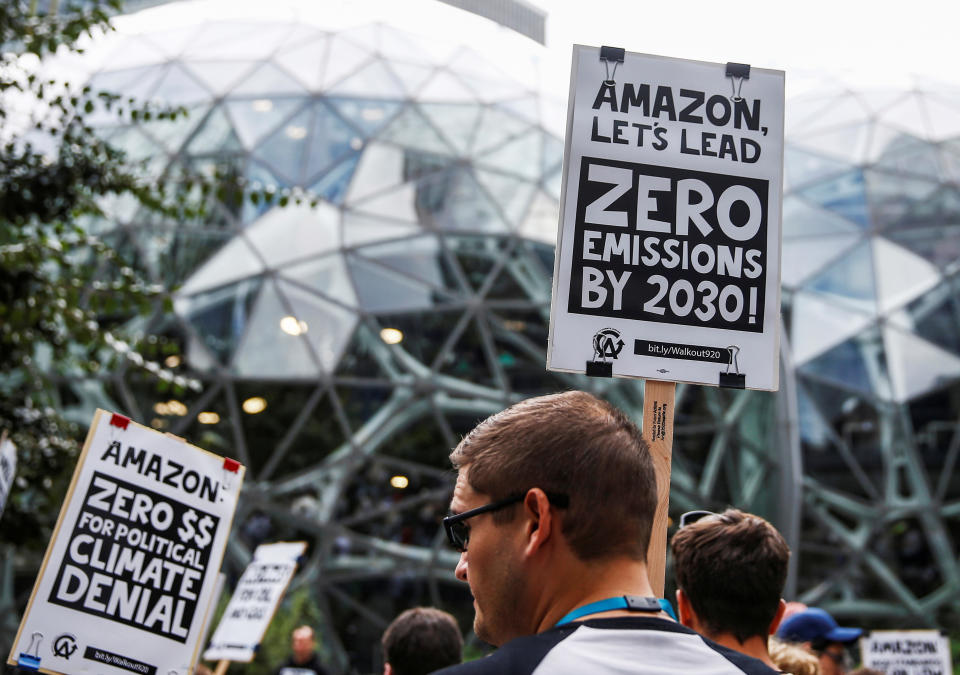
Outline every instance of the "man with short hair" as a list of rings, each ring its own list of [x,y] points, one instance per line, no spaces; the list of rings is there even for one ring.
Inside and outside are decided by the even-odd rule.
[[[316,646],[313,627],[304,625],[297,628],[292,632],[291,641],[292,656],[278,670],[276,675],[327,675],[327,671],[323,667],[315,650]]]
[[[847,650],[863,633],[862,629],[853,627],[840,627],[835,619],[825,610],[815,607],[810,607],[782,622],[775,635],[781,640],[800,644],[811,653],[817,656],[820,662],[822,675],[844,675],[852,665],[852,657]]]
[[[772,668],[777,668],[768,651],[768,637],[776,631],[786,604],[781,597],[786,579],[790,550],[780,533],[763,518],[734,509],[729,509],[720,514],[705,513],[692,524],[683,523],[671,541],[677,587],[676,597],[680,622],[716,642],[759,659]]]
[[[646,569],[646,553],[657,501],[654,469],[648,448],[633,422],[611,405],[587,393],[574,391],[525,400],[485,420],[466,436],[450,456],[458,475],[451,504],[452,515],[443,520],[449,540],[461,553],[455,576],[470,585],[475,607],[474,629],[480,638],[501,648],[488,657],[440,671],[447,675],[507,674],[600,675],[611,673],[655,673],[768,674],[774,672],[759,661],[711,642],[671,620],[653,594]]]
[[[462,662],[462,636],[455,620],[450,614],[435,608],[427,607],[416,607],[403,612],[394,619],[384,633],[381,641],[384,658],[384,675],[426,675],[442,668]]]

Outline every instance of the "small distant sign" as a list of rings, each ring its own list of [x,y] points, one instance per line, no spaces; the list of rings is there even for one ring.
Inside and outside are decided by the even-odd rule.
[[[97,673],[101,675],[189,675],[195,663],[245,470],[240,464],[139,424],[121,415],[97,410],[7,663],[47,673]]]
[[[780,249],[783,158],[784,72],[733,64],[709,63],[620,51],[618,62],[604,49],[574,46],[565,146],[560,224],[555,268],[547,367],[553,370],[715,385],[726,382],[718,374],[743,375],[736,386],[767,390],[778,389],[780,302]]]
[[[881,671],[887,675],[952,675],[952,669],[949,639],[935,630],[912,630],[910,631],[873,631],[860,640],[861,660],[864,666]]]
[[[17,460],[16,455],[16,448],[12,441],[8,440],[5,431],[0,438],[0,518],[2,516],[6,501],[12,489],[15,476]]]
[[[254,553],[254,559],[247,567],[239,581],[208,648],[204,653],[204,659],[210,661],[224,660],[246,662],[252,660],[261,641],[295,571],[299,559],[306,550],[306,542],[282,542],[260,545]]]

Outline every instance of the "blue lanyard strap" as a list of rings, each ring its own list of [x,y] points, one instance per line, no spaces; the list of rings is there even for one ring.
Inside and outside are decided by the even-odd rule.
[[[579,607],[573,610],[560,619],[554,626],[561,626],[588,615],[614,610],[624,610],[657,613],[665,611],[672,616],[672,612],[665,608],[670,605],[665,600],[653,598],[644,598],[633,596],[614,596]]]

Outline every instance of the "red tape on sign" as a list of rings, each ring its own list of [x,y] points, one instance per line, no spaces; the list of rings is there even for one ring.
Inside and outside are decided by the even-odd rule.
[[[225,457],[224,459],[223,466],[224,470],[235,473],[238,472],[241,465],[239,462],[233,459]]]
[[[111,416],[110,425],[118,427],[124,430],[126,430],[129,424],[130,420],[129,418],[115,413]]]

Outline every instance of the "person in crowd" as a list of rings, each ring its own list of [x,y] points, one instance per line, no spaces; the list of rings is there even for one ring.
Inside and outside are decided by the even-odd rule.
[[[848,648],[863,634],[862,628],[840,627],[832,616],[824,610],[816,607],[810,607],[782,622],[775,635],[781,640],[800,644],[820,660],[822,675],[844,675],[853,664]]]
[[[426,675],[442,668],[461,663],[463,640],[455,619],[448,613],[432,607],[416,607],[403,612],[394,619],[385,631],[381,640],[384,662],[384,675]]]
[[[776,672],[758,660],[714,643],[670,619],[647,579],[646,555],[657,499],[654,469],[650,453],[635,424],[618,409],[588,393],[573,391],[524,400],[478,424],[457,446],[450,458],[458,473],[448,517],[442,521],[449,541],[462,553],[454,574],[469,586],[474,598],[474,629],[479,638],[500,648],[485,658],[438,671],[445,675],[543,675],[667,672],[768,674]]]
[[[768,641],[768,650],[771,658],[779,671],[792,675],[820,675],[821,671],[818,658],[801,647],[797,645],[780,641],[775,636],[771,636]]]
[[[671,543],[677,587],[676,598],[680,622],[718,643],[763,661],[772,668],[776,667],[768,652],[767,641],[777,628],[786,603],[781,597],[786,579],[790,550],[785,540],[773,526],[763,518],[734,509],[728,509],[722,513],[694,512],[696,520],[691,523],[692,514],[685,514]]]
[[[291,638],[291,657],[277,671],[277,675],[327,675],[327,671],[323,667],[317,654],[314,630],[310,626],[304,625],[293,630]]]

